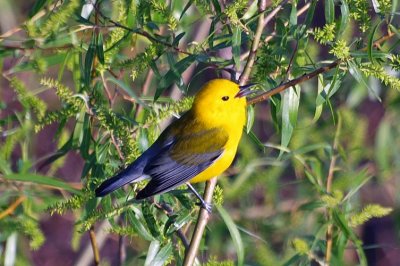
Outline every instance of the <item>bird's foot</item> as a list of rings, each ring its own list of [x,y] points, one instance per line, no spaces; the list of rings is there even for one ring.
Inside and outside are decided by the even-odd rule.
[[[195,204],[198,206],[199,206],[204,209],[210,214],[212,213],[212,211],[213,205],[210,203],[208,203],[203,200],[204,201],[201,201]]]

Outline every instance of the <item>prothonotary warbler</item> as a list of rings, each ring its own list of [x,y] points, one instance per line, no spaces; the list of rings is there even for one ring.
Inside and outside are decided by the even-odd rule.
[[[231,164],[236,153],[246,119],[246,100],[245,96],[249,94],[251,85],[240,86],[234,82],[224,79],[214,79],[205,84],[195,96],[192,108],[166,128],[159,137],[145,152],[126,168],[111,178],[103,182],[96,190],[96,197],[104,196],[128,183],[136,182],[150,177],[148,184],[136,194],[136,199],[142,199],[171,190],[180,185],[186,183],[188,187],[201,200],[201,206],[210,212],[211,208],[196,191],[190,183],[202,182],[217,176],[224,172]]]

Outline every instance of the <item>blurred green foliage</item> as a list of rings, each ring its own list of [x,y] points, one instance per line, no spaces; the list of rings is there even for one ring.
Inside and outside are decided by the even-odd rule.
[[[20,265],[30,265],[29,256],[21,239],[27,239],[31,249],[39,249],[46,239],[39,224],[47,214],[62,215],[72,212],[75,220],[73,249],[77,249],[83,233],[109,221],[109,233],[130,238],[125,265],[147,265],[182,264],[185,246],[176,236],[179,229],[189,238],[198,212],[191,194],[182,188],[156,197],[151,201],[136,202],[133,195],[146,183],[134,184],[101,199],[95,198],[93,191],[103,181],[138,157],[158,136],[163,125],[173,116],[177,116],[191,107],[193,93],[212,77],[229,77],[235,80],[244,68],[257,27],[258,11],[257,2],[201,0],[191,1],[163,1],[99,0],[94,5],[80,0],[50,1],[37,0],[22,18],[22,24],[0,36],[0,62],[3,78],[15,93],[10,100],[4,93],[1,105],[0,190],[0,262],[16,262]],[[338,265],[368,265],[359,230],[369,219],[389,215],[395,207],[398,221],[399,196],[395,192],[391,203],[366,200],[370,184],[383,186],[397,183],[400,169],[399,117],[399,40],[397,0],[341,0],[307,1],[273,1],[267,5],[266,15],[281,7],[264,29],[250,81],[258,83],[260,90],[268,90],[286,81],[321,68],[337,60],[337,66],[329,71],[322,71],[315,80],[301,83],[273,97],[249,110],[249,124],[239,149],[235,166],[219,179],[219,186],[215,194],[216,205],[198,257],[206,265],[308,265],[312,263]],[[77,167],[66,161],[66,155],[78,154],[83,163],[79,184],[58,170]],[[57,146],[52,153],[39,158],[40,133]],[[322,21],[315,20],[317,11],[325,12]],[[344,255],[350,248],[357,255],[353,258]],[[49,125],[57,125],[57,131],[49,130]],[[164,203],[170,206],[172,211],[165,211]]]

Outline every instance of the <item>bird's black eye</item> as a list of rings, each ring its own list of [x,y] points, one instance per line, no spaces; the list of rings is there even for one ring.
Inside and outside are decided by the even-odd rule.
[[[229,100],[229,96],[224,96],[221,98],[224,102],[225,101]]]

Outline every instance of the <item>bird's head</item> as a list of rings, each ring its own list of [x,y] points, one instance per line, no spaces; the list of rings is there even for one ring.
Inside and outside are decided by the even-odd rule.
[[[205,84],[196,95],[194,100],[193,109],[199,117],[203,118],[203,120],[216,124],[235,123],[244,123],[246,110],[246,99],[244,96],[248,95],[250,86],[241,86],[231,81],[224,79],[214,79]]]

